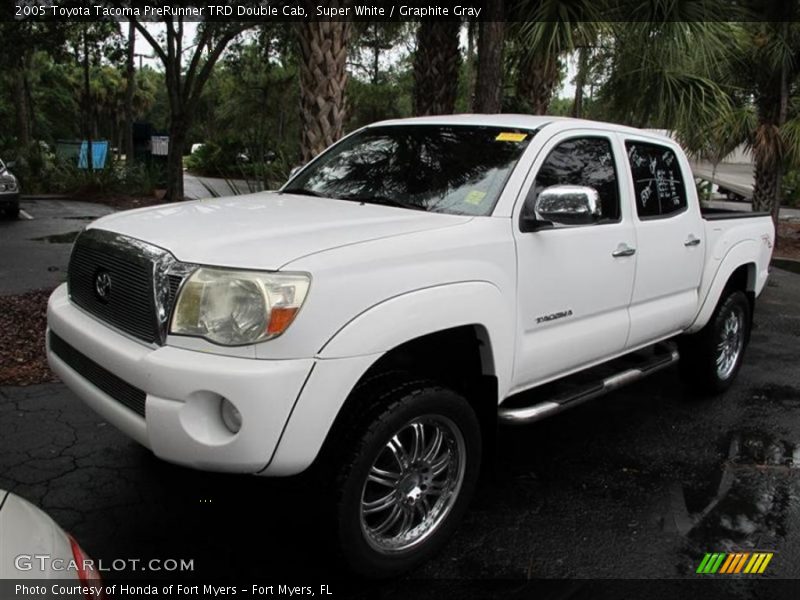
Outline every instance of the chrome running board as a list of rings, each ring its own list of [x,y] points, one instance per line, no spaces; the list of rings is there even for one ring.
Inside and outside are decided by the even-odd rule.
[[[500,423],[506,425],[523,425],[535,422],[616,390],[671,366],[679,361],[679,353],[674,344],[658,344],[653,349],[653,355],[634,367],[625,369],[596,381],[583,384],[578,388],[567,393],[557,394],[550,398],[527,406],[512,407],[500,406],[498,416]],[[524,397],[524,393],[518,396]]]

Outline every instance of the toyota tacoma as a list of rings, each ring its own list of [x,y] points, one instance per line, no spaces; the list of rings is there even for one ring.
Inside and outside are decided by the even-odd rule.
[[[756,299],[766,284],[775,231],[769,215],[701,210],[688,159],[674,140],[642,130],[590,121],[519,115],[466,115],[385,121],[354,131],[301,169],[279,191],[145,208],[105,216],[85,228],[73,246],[67,280],[49,300],[47,346],[51,367],[72,390],[105,419],[167,461],[206,470],[286,477],[308,471],[325,483],[333,538],[348,566],[361,573],[387,575],[408,569],[441,548],[465,512],[483,460],[499,426],[533,423],[677,363],[696,390],[718,395],[731,385],[741,367]]]

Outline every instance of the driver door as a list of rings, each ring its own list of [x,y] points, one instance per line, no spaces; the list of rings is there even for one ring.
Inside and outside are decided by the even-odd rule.
[[[517,250],[518,276],[518,337],[514,376],[514,391],[519,391],[608,359],[624,350],[630,326],[629,309],[634,284],[636,236],[627,196],[629,187],[621,184],[618,166],[626,157],[616,136],[595,131],[580,133],[564,132],[551,139],[537,158],[525,184],[514,221]],[[602,214],[591,224],[577,225],[553,221],[551,227],[544,226],[528,232],[521,231],[519,217],[535,209],[537,199],[543,189],[562,185],[591,187],[598,192]]]

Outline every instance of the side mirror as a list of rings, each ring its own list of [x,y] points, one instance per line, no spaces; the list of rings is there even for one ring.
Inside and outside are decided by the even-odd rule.
[[[564,185],[557,185],[546,188],[540,192],[536,200],[533,216],[529,214],[523,221],[534,218],[537,222],[544,224],[585,225],[596,223],[602,217],[602,209],[599,194],[596,189],[586,186]]]
[[[9,169],[10,169],[16,166],[16,161],[8,161],[10,162],[6,163],[6,168]]]
[[[305,165],[295,165],[291,170],[289,175],[289,179],[293,178],[303,167]]]

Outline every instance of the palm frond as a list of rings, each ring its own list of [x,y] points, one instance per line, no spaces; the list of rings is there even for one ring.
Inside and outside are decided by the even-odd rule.
[[[790,168],[796,168],[800,167],[800,115],[796,115],[795,117],[790,119],[781,127],[780,132],[783,148],[783,154],[786,165]]]

